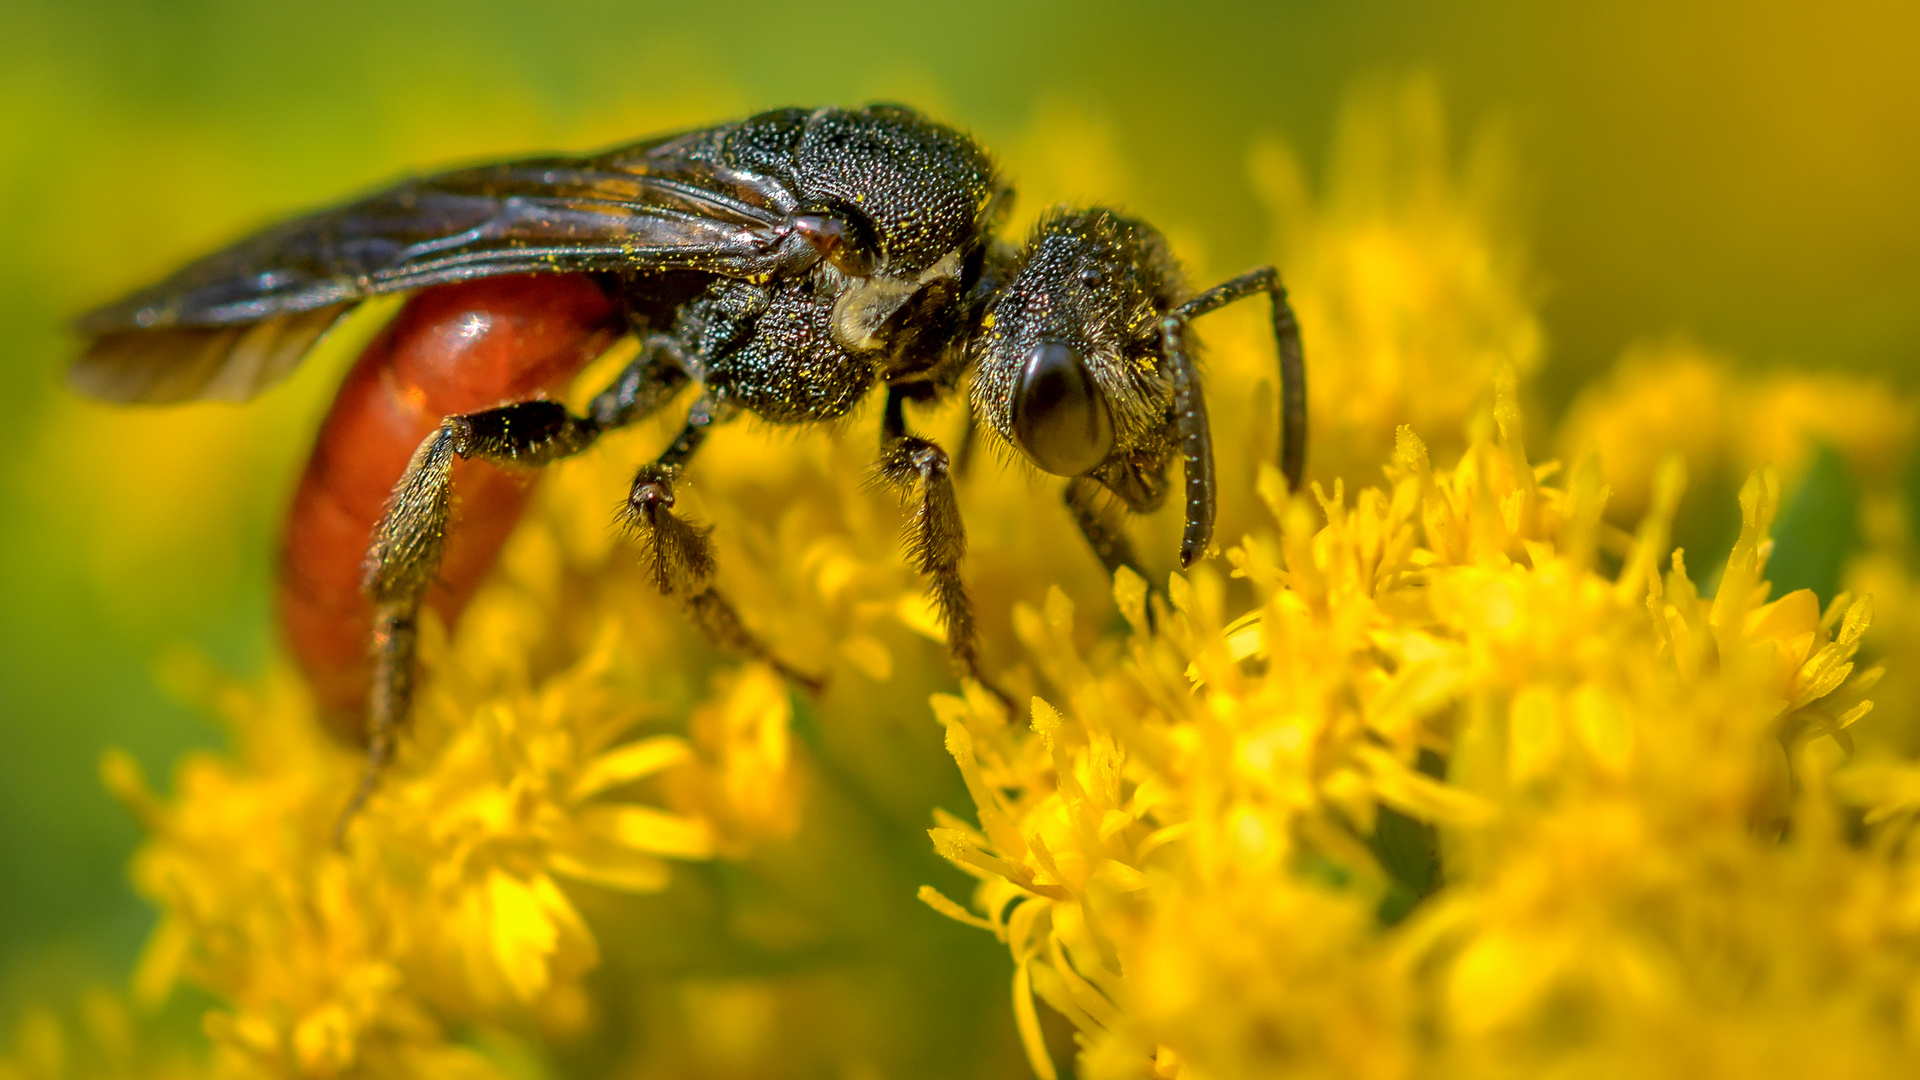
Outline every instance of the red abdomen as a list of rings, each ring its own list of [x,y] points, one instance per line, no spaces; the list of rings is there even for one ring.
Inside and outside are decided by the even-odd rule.
[[[360,734],[370,683],[371,603],[361,589],[362,562],[387,499],[417,445],[449,415],[473,412],[520,400],[557,394],[623,330],[618,310],[593,280],[572,274],[492,278],[427,290],[410,299],[353,366],[322,426],[291,506],[283,549],[279,602],[283,630],[330,723],[344,734]],[[483,461],[456,461],[452,471],[455,508],[437,581],[424,600],[451,626],[494,561],[531,495],[532,473],[504,471]]]

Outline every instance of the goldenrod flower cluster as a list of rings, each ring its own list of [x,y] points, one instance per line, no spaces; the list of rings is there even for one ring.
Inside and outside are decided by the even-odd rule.
[[[0,1066],[0,1077],[981,1077],[1106,1078],[1906,1075],[1920,1061],[1920,735],[1920,583],[1898,484],[1915,442],[1915,405],[1868,378],[1758,376],[1680,345],[1591,386],[1552,436],[1525,431],[1522,409],[1543,350],[1519,251],[1500,229],[1497,154],[1452,168],[1432,91],[1418,84],[1362,105],[1344,121],[1330,192],[1312,200],[1283,151],[1257,152],[1254,173],[1278,211],[1313,382],[1315,484],[1289,494],[1275,473],[1274,371],[1263,311],[1232,309],[1202,324],[1221,485],[1220,552],[1173,574],[1174,515],[1130,525],[1151,573],[1104,578],[1049,483],[980,454],[959,485],[986,662],[1018,707],[953,680],[933,612],[899,553],[902,508],[870,483],[877,415],[810,432],[737,424],[717,432],[678,493],[687,517],[715,526],[720,585],[784,662],[829,679],[817,698],[712,647],[648,584],[635,546],[607,523],[633,467],[672,437],[670,419],[554,467],[495,575],[454,629],[426,625],[423,688],[394,766],[339,845],[331,835],[360,759],[324,733],[290,673],[243,685],[180,661],[172,678],[227,720],[231,751],[189,757],[161,794],[117,753],[103,772],[148,831],[132,877],[161,913],[128,997],[88,1000],[77,1039],[37,1013]],[[1770,587],[1781,522],[1825,454],[1857,488],[1859,545],[1836,596]],[[1686,511],[1724,486],[1732,551],[1675,549]],[[201,1015],[209,1049],[141,1018],[163,1003]],[[914,427],[957,448],[964,418],[953,408],[910,415]]]
[[[107,780],[140,815],[153,839],[133,868],[136,884],[164,911],[135,983],[142,997],[158,1001],[182,977],[229,1004],[207,1020],[224,1071],[234,1075],[486,1075],[473,1053],[445,1042],[443,1016],[488,1017],[519,1009],[556,1035],[578,1029],[590,1016],[580,979],[601,960],[596,937],[561,883],[587,883],[618,892],[655,893],[667,885],[670,860],[704,859],[789,829],[792,782],[786,745],[789,701],[784,685],[762,668],[744,670],[695,711],[688,734],[647,734],[648,702],[615,691],[607,674],[618,651],[613,626],[580,659],[534,684],[525,676],[526,629],[539,630],[537,614],[500,605],[475,612],[501,624],[462,638],[483,656],[434,655],[435,687],[414,714],[414,747],[342,849],[331,838],[353,762],[314,723],[299,687],[281,677],[256,694],[229,692],[227,706],[242,759],[195,758],[183,766],[172,805],[152,796],[125,757],[108,758]],[[634,797],[651,780],[656,798]]]
[[[1545,345],[1530,291],[1524,255],[1506,224],[1510,196],[1505,146],[1496,127],[1475,135],[1459,168],[1450,167],[1447,127],[1438,89],[1429,79],[1368,88],[1348,102],[1332,146],[1325,195],[1315,200],[1293,153],[1277,142],[1260,143],[1252,156],[1252,177],[1278,224],[1277,256],[1294,287],[1294,304],[1304,326],[1313,327],[1314,461],[1323,476],[1372,477],[1393,448],[1396,428],[1411,424],[1448,460],[1464,448],[1465,419],[1483,404],[1495,372],[1511,365],[1523,379],[1538,371]]]
[[[1628,515],[1646,511],[1657,455],[1679,455],[1690,474],[1719,487],[1766,464],[1775,465],[1787,487],[1827,496],[1841,520],[1831,522],[1856,540],[1838,575],[1838,584],[1857,595],[1875,596],[1878,611],[1864,641],[1870,650],[1893,661],[1876,697],[1883,705],[1870,741],[1904,753],[1920,751],[1920,563],[1916,563],[1920,481],[1920,401],[1879,377],[1784,370],[1745,374],[1733,361],[1681,340],[1633,348],[1608,377],[1582,390],[1560,428],[1558,443],[1563,454],[1597,450],[1613,507]]]
[[[1404,428],[1383,486],[1290,502],[1272,473],[1264,486],[1281,529],[1227,553],[1255,603],[1237,613],[1217,572],[1175,579],[1154,623],[1137,577],[1115,585],[1134,632],[1123,651],[1091,661],[1072,642],[1073,607],[1060,595],[1019,623],[1056,692],[1012,719],[980,700],[942,699],[949,744],[975,798],[979,827],[951,819],[933,833],[945,855],[982,879],[969,910],[931,891],[928,902],[1005,940],[1014,959],[1016,1004],[1037,1073],[1055,1075],[1029,994],[1075,1022],[1084,1077],[1174,1076],[1532,1074],[1551,1068],[1614,1076],[1697,1057],[1722,1063],[1718,1074],[1767,1074],[1796,1061],[1810,1074],[1837,1058],[1886,1069],[1920,1051],[1920,1005],[1910,968],[1881,954],[1920,947],[1920,923],[1876,901],[1903,871],[1852,849],[1829,792],[1879,669],[1855,670],[1872,603],[1840,597],[1824,612],[1806,590],[1769,601],[1763,573],[1780,492],[1770,469],[1742,489],[1743,531],[1709,601],[1665,542],[1682,470],[1665,468],[1653,510],[1630,539],[1603,525],[1605,490],[1590,465],[1557,482],[1558,466],[1528,463],[1511,378],[1458,466],[1436,471],[1419,437]]]

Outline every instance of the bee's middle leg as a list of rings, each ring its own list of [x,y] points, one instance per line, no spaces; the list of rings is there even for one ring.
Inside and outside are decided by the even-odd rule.
[[[363,587],[374,603],[373,681],[368,705],[366,759],[362,779],[336,825],[336,841],[375,788],[410,708],[415,682],[414,662],[419,607],[440,569],[451,508],[454,459],[477,459],[508,466],[542,466],[587,449],[606,431],[640,421],[663,407],[688,380],[677,343],[657,334],[642,341],[641,354],[589,405],[586,416],[575,416],[560,403],[541,398],[448,418],[421,442],[393,490],[366,557]]]
[[[713,405],[704,399],[695,403],[680,434],[658,458],[638,469],[619,520],[643,541],[652,582],[663,595],[680,598],[703,635],[719,648],[766,663],[785,678],[816,695],[824,690],[825,678],[789,665],[744,624],[736,607],[713,584],[715,565],[709,527],[693,525],[675,513],[674,481],[678,473],[705,442],[711,426],[717,422]]]

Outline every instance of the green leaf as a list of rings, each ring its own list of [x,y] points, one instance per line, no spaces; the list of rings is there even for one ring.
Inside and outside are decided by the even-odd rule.
[[[1841,457],[1831,446],[1821,445],[1805,475],[1785,501],[1773,528],[1775,546],[1764,576],[1773,583],[1772,596],[1777,597],[1801,588],[1811,588],[1824,604],[1840,590],[1840,578],[1845,559],[1859,546],[1858,514],[1859,493]]]

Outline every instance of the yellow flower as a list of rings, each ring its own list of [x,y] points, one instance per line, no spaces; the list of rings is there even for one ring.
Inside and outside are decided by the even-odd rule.
[[[1788,371],[1765,374],[1744,374],[1727,358],[1680,340],[1631,348],[1609,375],[1582,389],[1559,430],[1559,449],[1573,461],[1597,449],[1605,482],[1614,489],[1608,509],[1629,519],[1645,512],[1660,456],[1681,455],[1691,476],[1703,479],[1730,472],[1738,477],[1771,463],[1791,482],[1797,481],[1822,445],[1837,450],[1857,484],[1878,490],[1896,482],[1920,441],[1920,402],[1877,377]]]
[[[298,687],[283,675],[258,695],[230,689],[220,692],[242,760],[197,756],[183,765],[172,805],[148,793],[129,758],[109,758],[108,781],[141,815],[152,836],[136,867],[136,882],[165,912],[139,977],[145,997],[158,1000],[179,977],[220,995],[230,1007],[208,1025],[234,1074],[290,1076],[492,1074],[484,1058],[451,1040],[449,1024],[508,1019],[522,1011],[556,1033],[577,1029],[591,1018],[581,979],[600,962],[599,944],[570,894],[572,881],[625,893],[654,893],[669,884],[669,860],[709,859],[723,835],[736,845],[793,827],[783,751],[789,706],[772,673],[750,669],[718,705],[722,722],[696,727],[695,738],[641,731],[656,707],[610,686],[622,654],[619,625],[608,624],[585,656],[541,678],[498,655],[521,634],[540,634],[539,604],[503,588],[475,605],[454,656],[438,634],[426,635],[425,661],[438,675],[417,703],[408,746],[336,851],[330,834],[358,765],[356,754],[327,740]],[[697,793],[680,812],[643,796],[676,788]]]
[[[1274,372],[1264,313],[1246,304],[1203,325],[1220,486],[1221,557],[1170,577],[1177,512],[1129,524],[1152,576],[1107,578],[1073,534],[1056,486],[982,460],[958,479],[986,663],[1021,708],[955,681],[921,584],[900,558],[900,506],[869,484],[878,402],[836,427],[795,432],[741,422],[718,431],[675,492],[687,517],[716,527],[720,587],[783,661],[829,680],[817,698],[713,648],[646,581],[634,549],[607,525],[609,502],[674,433],[667,418],[556,466],[493,577],[453,633],[424,628],[422,692],[396,762],[338,849],[329,836],[360,762],[314,725],[304,691],[284,671],[242,688],[177,665],[176,677],[228,719],[232,752],[189,757],[162,798],[118,755],[105,773],[148,830],[133,876],[161,913],[133,987],[143,1005],[186,983],[210,996],[211,1072],[224,1076],[1007,1076],[1057,1076],[1068,1052],[1082,1077],[1419,1076],[1900,1074],[1920,1060],[1920,768],[1862,734],[1870,693],[1906,692],[1920,666],[1910,534],[1891,476],[1913,439],[1912,406],[1861,381],[1747,376],[1689,350],[1631,362],[1579,404],[1556,439],[1571,466],[1529,460],[1521,407],[1542,346],[1518,245],[1502,232],[1494,143],[1451,163],[1433,88],[1420,82],[1364,101],[1342,123],[1327,191],[1311,201],[1284,151],[1255,154],[1312,359],[1316,488],[1290,497],[1275,472]],[[1853,596],[1774,595],[1765,578],[1782,487],[1824,439],[1861,479],[1868,554],[1847,571]],[[1686,479],[1738,470],[1743,529],[1726,560],[1670,550]],[[1123,190],[1100,132],[1055,114],[1024,151],[1056,164],[1062,193]],[[2,1067],[35,1078],[65,1069],[40,1023]],[[965,418],[960,404],[909,414],[915,428],[957,450]],[[629,342],[580,380],[584,394],[632,355]]]
[[[1572,459],[1597,450],[1602,476],[1612,491],[1607,510],[1613,520],[1630,519],[1647,511],[1658,454],[1675,453],[1707,490],[1732,487],[1732,478],[1769,464],[1776,466],[1788,491],[1834,486],[1839,477],[1809,472],[1817,454],[1831,453],[1856,501],[1838,504],[1839,526],[1854,529],[1858,541],[1845,555],[1840,581],[1854,596],[1876,596],[1879,614],[1861,641],[1871,654],[1889,660],[1887,682],[1875,692],[1883,706],[1861,733],[1866,743],[1906,752],[1920,750],[1920,625],[1913,616],[1920,589],[1915,572],[1911,495],[1900,487],[1920,451],[1920,400],[1878,376],[1787,371],[1744,373],[1728,359],[1681,341],[1631,349],[1612,374],[1581,391],[1559,432],[1558,445]],[[1809,600],[1800,598],[1794,619],[1805,631]]]
[[[1455,162],[1436,82],[1426,78],[1372,86],[1347,104],[1335,131],[1326,190],[1315,200],[1291,151],[1277,143],[1261,144],[1252,157],[1253,178],[1275,216],[1281,265],[1311,353],[1315,471],[1323,477],[1368,475],[1392,448],[1396,428],[1404,424],[1440,436],[1442,453],[1458,452],[1457,438],[1497,369],[1512,365],[1524,379],[1539,366],[1544,340],[1521,246],[1506,227],[1509,166],[1497,129],[1482,130]],[[1258,356],[1256,342],[1235,336],[1231,353]]]
[[[1759,1017],[1821,1001],[1826,985],[1793,965],[1814,962],[1865,995],[1877,991],[1874,954],[1815,935],[1783,951],[1766,927],[1827,916],[1826,905],[1873,880],[1872,860],[1844,848],[1824,794],[1827,775],[1877,673],[1852,668],[1871,605],[1840,600],[1823,616],[1809,592],[1767,603],[1762,577],[1779,485],[1763,470],[1741,493],[1746,524],[1712,600],[1700,599],[1677,558],[1664,582],[1655,571],[1682,478],[1676,462],[1664,468],[1653,511],[1608,573],[1598,558],[1603,491],[1589,466],[1554,484],[1559,469],[1527,462],[1511,372],[1455,468],[1434,469],[1422,442],[1403,429],[1384,488],[1289,502],[1270,471],[1265,487],[1279,524],[1227,553],[1253,600],[1236,619],[1223,581],[1205,569],[1169,581],[1170,606],[1149,631],[1138,578],[1115,583],[1136,632],[1125,652],[1086,658],[1073,644],[1071,607],[1060,594],[1017,622],[1051,689],[1018,724],[985,700],[940,702],[952,752],[974,798],[979,826],[945,818],[932,834],[941,853],[980,880],[970,908],[929,891],[931,905],[1004,939],[1014,960],[1016,1004],[1036,1072],[1054,1076],[1033,998],[1075,1023],[1085,1076],[1426,1075],[1439,1067],[1493,1074],[1643,1060],[1655,1032],[1706,1054],[1717,1034],[1679,1020],[1731,1008]],[[1852,1037],[1863,1058],[1888,1062],[1920,1051],[1904,1032],[1849,1015],[1823,1017],[1814,1028]],[[1431,893],[1393,924],[1395,891]],[[1714,927],[1734,910],[1753,924]]]

